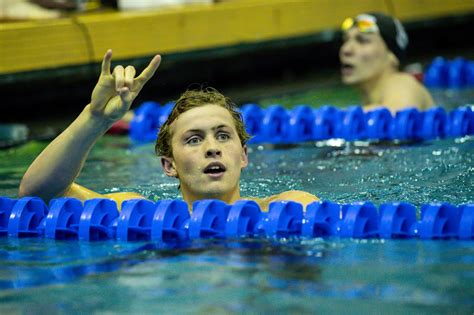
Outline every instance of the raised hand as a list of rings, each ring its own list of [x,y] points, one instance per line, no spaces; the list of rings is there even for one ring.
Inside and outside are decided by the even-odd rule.
[[[133,66],[124,67],[120,65],[116,66],[111,74],[110,70],[112,54],[112,50],[109,49],[103,57],[101,73],[98,82],[92,93],[90,108],[90,112],[94,117],[106,120],[110,123],[117,121],[128,111],[133,101],[146,83],[154,74],[161,62],[161,58],[158,54],[153,58],[149,64],[138,77],[135,78],[136,71]]]

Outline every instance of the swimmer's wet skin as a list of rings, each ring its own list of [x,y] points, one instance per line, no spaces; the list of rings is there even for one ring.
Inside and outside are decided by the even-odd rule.
[[[240,195],[240,171],[248,165],[248,160],[246,143],[249,137],[242,122],[242,118],[231,101],[220,93],[213,89],[185,92],[177,102],[166,122],[161,128],[155,151],[160,155],[164,172],[169,176],[176,177],[179,181],[183,197],[190,209],[194,201],[202,199],[217,199],[229,203],[242,199]],[[123,200],[144,197],[137,193],[125,192],[102,195],[74,182],[95,142],[117,121],[125,115],[136,97],[147,81],[151,79],[161,62],[161,56],[155,56],[139,76],[135,77],[136,71],[134,67],[118,65],[111,71],[112,50],[108,50],[104,56],[101,73],[99,80],[92,93],[91,103],[87,105],[77,119],[38,156],[25,173],[19,188],[19,196],[39,196],[46,201],[59,196],[72,197],[81,200],[104,197],[114,200],[120,205]],[[299,191],[287,191],[277,195],[261,199],[255,199],[264,210],[270,201],[281,200],[294,200],[304,205],[319,199],[314,195]]]
[[[341,66],[341,74],[343,83],[355,86],[361,92],[364,106],[369,109],[380,106],[387,106],[393,113],[406,107],[416,107],[423,110],[432,106],[434,102],[428,91],[415,78],[408,74],[399,71],[400,63],[403,61],[408,43],[408,37],[402,25],[397,19],[381,13],[361,14],[354,18],[346,18],[342,24],[341,29],[343,33],[343,41],[339,54]]]
[[[156,145],[157,154],[161,156],[162,165],[165,172],[168,176],[178,178],[184,200],[191,206],[195,200],[208,199],[218,199],[230,204],[242,199],[240,195],[240,182],[241,170],[248,166],[248,159],[246,142],[249,138],[244,126],[241,116],[231,102],[216,90],[210,89],[203,91],[187,91],[179,99],[164,125],[160,129]],[[289,191],[268,198],[260,199],[254,199],[261,205],[268,205],[269,200],[298,200],[303,203],[314,201],[316,197],[307,193],[296,191]]]
[[[159,66],[161,59],[160,55],[155,56],[139,76],[135,77],[136,71],[134,67],[130,66],[124,67],[118,64],[111,73],[111,65],[112,51],[108,50],[104,56],[102,63],[99,80],[92,93],[91,101],[73,123],[62,133],[46,147],[30,166],[22,179],[19,190],[19,196],[35,195],[47,200],[60,196],[74,197],[83,200],[104,196],[74,183],[74,181],[79,174],[90,151],[97,140],[116,121],[123,117],[140,91],[146,83],[152,77]],[[127,194],[126,199],[137,198],[139,194]],[[124,193],[118,195],[119,199],[124,199]],[[116,195],[107,195],[112,199]]]

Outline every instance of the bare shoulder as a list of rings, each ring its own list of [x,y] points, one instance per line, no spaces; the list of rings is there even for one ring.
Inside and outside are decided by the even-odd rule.
[[[118,207],[121,208],[122,202],[127,200],[134,199],[146,199],[143,195],[133,192],[120,192],[116,193],[104,194],[104,198],[112,199],[113,200],[117,203]]]
[[[395,73],[389,77],[387,82],[391,83],[392,84],[398,84],[421,85],[417,79],[414,76],[407,73],[402,72],[399,72]]]
[[[309,204],[320,199],[314,195],[304,191],[296,190],[286,191],[266,198],[258,199],[252,199],[257,202],[262,210],[268,211],[268,207],[271,202],[280,201],[293,201],[297,202],[301,204],[305,207]]]
[[[296,190],[289,190],[291,191],[286,191],[281,193],[274,196],[277,199],[274,201],[282,200],[286,200],[293,201],[301,203],[305,205],[310,203],[314,201],[318,201],[320,199],[314,195],[304,191]]]
[[[401,110],[406,107],[416,107],[421,110],[425,109],[433,105],[433,101],[427,89],[415,78],[411,75],[406,73],[395,73],[386,80],[383,90],[383,104],[389,107],[393,111]]]
[[[384,88],[384,93],[387,94],[394,93],[401,94],[402,90],[405,93],[410,92],[415,93],[420,92],[425,89],[423,85],[415,78],[411,75],[406,73],[400,73],[396,73],[390,76],[385,83]]]
[[[98,193],[76,183],[74,183],[62,194],[66,197],[69,197],[78,199],[82,201],[97,198],[105,198],[110,199],[115,201],[120,210],[123,201],[131,199],[146,198],[138,193],[130,192],[122,192],[106,194],[102,194]]]

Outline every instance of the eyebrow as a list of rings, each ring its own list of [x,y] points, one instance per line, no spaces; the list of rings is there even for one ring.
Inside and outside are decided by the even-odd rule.
[[[230,128],[231,130],[231,127],[227,125],[223,124],[216,126],[211,128],[212,132],[213,131],[225,128]],[[188,129],[190,130],[186,130],[183,134],[188,133],[201,132],[204,130],[200,129]]]

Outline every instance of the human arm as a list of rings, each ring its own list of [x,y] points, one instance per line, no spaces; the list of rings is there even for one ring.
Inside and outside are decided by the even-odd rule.
[[[129,109],[133,101],[145,84],[154,74],[160,63],[161,59],[159,55],[155,56],[150,63],[139,76],[135,78],[135,69],[131,66],[116,66],[111,74],[110,70],[112,51],[110,50],[105,54],[102,64],[101,73],[97,84],[92,93],[91,101],[69,127],[50,143],[33,162],[24,175],[19,187],[19,196],[37,196],[47,200],[59,196],[66,196],[73,197],[83,200],[103,196],[73,182],[79,174],[91,149],[95,143],[115,121],[119,120]],[[108,196],[114,200],[113,196]]]

